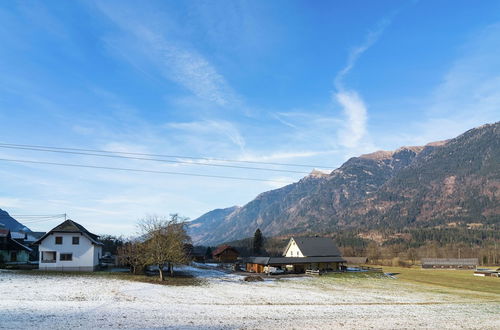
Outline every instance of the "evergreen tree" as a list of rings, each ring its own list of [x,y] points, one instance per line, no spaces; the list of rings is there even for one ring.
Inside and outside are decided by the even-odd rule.
[[[212,250],[210,246],[208,247],[207,248],[205,254],[205,260],[209,260],[212,259]]]
[[[253,241],[253,250],[254,254],[258,255],[261,254],[262,250],[263,242],[263,237],[261,232],[259,228],[255,231]]]

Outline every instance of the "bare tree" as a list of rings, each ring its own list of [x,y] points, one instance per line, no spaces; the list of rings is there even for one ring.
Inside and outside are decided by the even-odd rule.
[[[139,222],[139,227],[144,238],[144,255],[145,261],[149,264],[156,265],[159,270],[160,279],[164,281],[164,267],[166,266],[172,277],[174,274],[173,265],[187,263],[188,259],[186,253],[185,244],[190,243],[190,238],[187,234],[185,221],[188,219],[179,216],[178,214],[171,214],[170,217],[148,216]]]
[[[118,260],[120,264],[129,266],[133,274],[137,274],[138,270],[145,266],[144,250],[143,243],[136,241],[129,241],[118,247],[117,251],[118,255]]]

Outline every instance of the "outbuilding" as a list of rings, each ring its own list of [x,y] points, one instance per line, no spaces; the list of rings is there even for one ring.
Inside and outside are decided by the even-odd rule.
[[[295,273],[304,273],[308,271],[322,272],[333,271],[340,271],[343,265],[346,261],[342,258],[339,250],[331,238],[319,237],[292,237],[285,249],[281,257],[250,257],[246,259],[246,271],[259,273],[264,272],[271,267],[284,271]]]
[[[212,254],[214,260],[221,263],[232,263],[236,262],[239,256],[239,252],[233,247],[228,245],[222,245],[217,248]]]
[[[461,269],[472,269],[476,268],[479,263],[477,258],[422,258],[421,262],[422,264],[422,268],[440,268]]]

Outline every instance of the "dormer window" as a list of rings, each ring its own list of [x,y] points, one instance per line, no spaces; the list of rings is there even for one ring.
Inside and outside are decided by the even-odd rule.
[[[55,244],[58,245],[62,245],[63,243],[63,237],[57,236],[55,238]]]

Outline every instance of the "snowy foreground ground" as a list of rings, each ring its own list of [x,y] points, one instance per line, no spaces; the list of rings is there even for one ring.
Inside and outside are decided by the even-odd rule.
[[[345,327],[362,329],[371,328],[400,329],[415,328],[455,328],[500,329],[500,302],[497,296],[468,297],[464,295],[437,290],[422,290],[418,286],[392,279],[353,279],[309,278],[286,279],[246,283],[238,276],[221,273],[217,271],[187,268],[198,276],[206,278],[206,284],[199,286],[167,286],[89,276],[25,275],[14,272],[0,271],[0,328],[14,329],[125,328],[252,328],[272,329],[277,328],[307,329],[316,328],[328,329]]]

